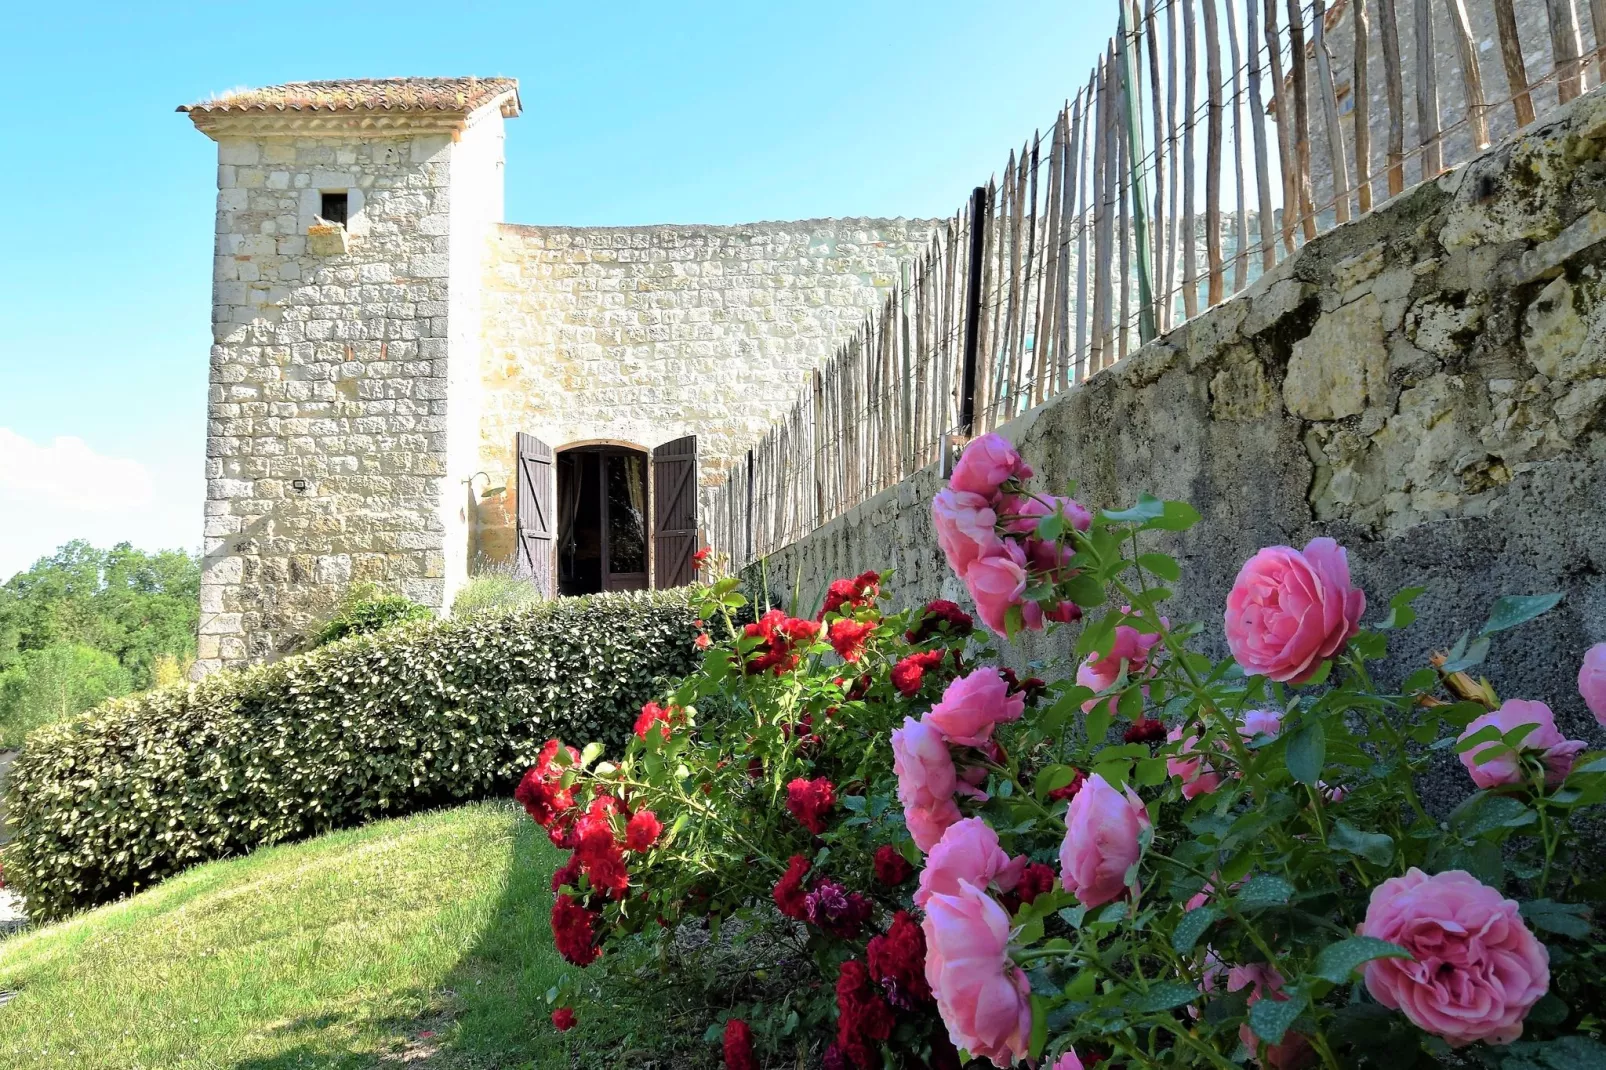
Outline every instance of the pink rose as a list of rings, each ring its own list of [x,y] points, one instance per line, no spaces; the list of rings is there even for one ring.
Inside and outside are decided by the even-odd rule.
[[[956,895],[961,880],[984,890],[992,883],[1006,893],[1016,886],[1027,861],[1024,855],[1012,860],[1002,849],[997,834],[982,818],[968,818],[951,825],[931,851],[920,874],[918,889],[913,896],[916,906],[924,907],[933,894]]]
[[[1274,738],[1281,733],[1281,712],[1273,709],[1256,709],[1244,712],[1240,719],[1239,733],[1247,742],[1263,735]]]
[[[1042,626],[1042,612],[1035,602],[1025,602],[1023,598],[1029,579],[1028,563],[1023,548],[1016,540],[1002,542],[972,562],[965,571],[962,578],[977,607],[978,614],[989,628],[1001,637],[1007,634],[1006,621],[1008,610],[1013,606],[1021,606],[1024,627],[1028,630],[1040,630]]]
[[[1528,779],[1523,764],[1523,754],[1535,754],[1546,768],[1546,785],[1552,787],[1560,785],[1569,774],[1577,754],[1586,749],[1586,742],[1565,740],[1555,724],[1553,713],[1545,703],[1511,698],[1499,708],[1473,720],[1458,738],[1465,739],[1487,726],[1494,725],[1502,735],[1527,724],[1534,726],[1514,749],[1499,741],[1488,741],[1461,754],[1460,758],[1474,783],[1484,789],[1523,784]],[[1492,759],[1479,763],[1477,758],[1487,752],[1496,754]]]
[[[1374,959],[1363,968],[1367,989],[1383,1006],[1401,1010],[1412,1023],[1458,1047],[1482,1040],[1498,1044],[1511,1043],[1522,1034],[1524,1017],[1549,988],[1548,952],[1521,920],[1517,904],[1463,871],[1449,871],[1430,876],[1413,867],[1405,876],[1385,881],[1374,890],[1359,934],[1394,942],[1412,954],[1412,959]]]
[[[957,782],[956,769],[947,745],[938,730],[912,718],[906,718],[902,727],[891,732],[891,740],[894,757],[894,771],[898,779],[897,796],[905,808],[933,808],[946,801],[951,802]]]
[[[1182,726],[1170,730],[1166,738],[1172,742],[1182,741],[1182,745],[1177,754],[1167,758],[1166,767],[1168,776],[1181,779],[1183,797],[1188,800],[1213,792],[1219,788],[1223,777],[1205,764],[1205,757],[1199,752],[1200,738],[1197,734],[1189,735],[1184,741]]]
[[[929,710],[923,719],[925,723],[939,731],[949,742],[965,746],[980,747],[989,742],[995,723],[1016,721],[1023,715],[1025,700],[1024,692],[1011,693],[1007,682],[997,668],[988,666],[979,668],[949,684],[940,701]]]
[[[926,941],[925,975],[953,1045],[1004,1068],[1028,1051],[1032,1024],[1029,983],[1023,971],[1010,960],[1007,950],[1010,938],[1010,917],[998,903],[969,882],[961,882],[955,894],[935,894],[927,901],[922,928]]]
[[[1129,680],[1140,678],[1150,674],[1149,659],[1150,650],[1162,639],[1161,633],[1143,633],[1128,625],[1118,625],[1115,630],[1115,638],[1109,653],[1103,656],[1092,654],[1078,667],[1076,679],[1078,684],[1100,692],[1112,687],[1120,677],[1124,663]],[[1083,712],[1091,712],[1099,702],[1096,698],[1083,703]],[[1116,699],[1111,697],[1109,704],[1111,713],[1115,713]],[[1123,607],[1123,612],[1128,611],[1129,607]]]
[[[1585,654],[1578,678],[1578,687],[1587,707],[1602,726],[1606,728],[1606,642],[1594,646]]]
[[[1316,1053],[1305,1036],[1291,1031],[1285,1033],[1283,1040],[1274,1045],[1260,1040],[1247,1023],[1240,1026],[1239,1041],[1250,1051],[1258,1053],[1262,1064],[1275,1070],[1293,1070],[1313,1064],[1316,1060]],[[1229,992],[1250,988],[1247,1004],[1251,1006],[1264,997],[1283,1002],[1288,998],[1280,993],[1285,981],[1280,973],[1269,964],[1260,963],[1232,967],[1227,973],[1226,987]]]
[[[1003,497],[998,506],[999,518],[1011,517],[1015,519],[1005,521],[1005,531],[1026,535],[1034,535],[1040,519],[1056,513],[1062,514],[1072,527],[1080,531],[1088,531],[1092,521],[1092,513],[1080,503],[1069,497],[1029,495]]]
[[[1225,618],[1227,642],[1234,657],[1246,672],[1285,682],[1303,683],[1317,672],[1322,661],[1334,655],[1358,630],[1358,623],[1365,606],[1364,593],[1351,585],[1346,551],[1330,538],[1313,539],[1302,552],[1283,545],[1262,549],[1244,564],[1228,597]]]
[[[998,548],[1000,541],[995,531],[996,514],[985,499],[979,495],[945,489],[937,493],[933,501],[933,517],[940,547],[955,575],[962,577],[969,566],[980,556]]]
[[[905,823],[916,845],[923,854],[934,848],[948,827],[960,820],[962,815],[951,798],[928,807],[906,807],[904,814]]]
[[[1151,824],[1143,801],[1129,787],[1119,792],[1097,773],[1088,779],[1072,800],[1065,816],[1067,831],[1059,852],[1062,885],[1086,907],[1095,907],[1116,899],[1136,880],[1127,876],[1142,856],[1141,835]]]
[[[973,439],[965,448],[949,481],[949,486],[956,490],[977,494],[991,500],[1004,482],[1009,479],[1024,480],[1034,475],[1032,469],[1024,464],[1013,446],[995,432]]]

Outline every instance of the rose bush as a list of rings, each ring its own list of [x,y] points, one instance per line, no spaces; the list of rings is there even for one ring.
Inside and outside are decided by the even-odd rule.
[[[732,921],[783,935],[813,979],[783,992],[733,999],[708,1034],[742,1065],[780,1055],[789,1067],[958,1067],[969,1057],[1001,1066],[1380,1067],[1475,1065],[1511,1070],[1603,1065],[1606,950],[1595,921],[1606,891],[1587,813],[1606,800],[1606,757],[1560,731],[1544,696],[1502,697],[1473,675],[1495,636],[1551,608],[1554,595],[1497,599],[1487,624],[1396,685],[1373,680],[1390,634],[1414,621],[1412,588],[1371,614],[1337,542],[1266,548],[1246,562],[1222,610],[1229,658],[1206,655],[1199,623],[1173,623],[1164,609],[1182,569],[1150,541],[1197,522],[1188,505],[1145,497],[1129,508],[1092,512],[1069,496],[1035,493],[1031,470],[1002,438],[972,442],[932,507],[941,547],[993,636],[1076,625],[1058,680],[1020,679],[956,606],[940,602],[898,615],[882,611],[884,575],[836,581],[815,620],[771,610],[739,629],[730,616],[744,601],[729,579],[708,588],[702,618],[723,623],[698,672],[646,713],[625,753],[605,762],[595,745],[578,754],[554,741],[521,789],[527,808],[574,857],[555,879],[557,945],[577,966],[609,959],[630,935]],[[1430,814],[1417,789],[1428,774],[1465,777],[1465,799],[1451,813]],[[1579,670],[1580,695],[1600,716],[1606,655],[1597,647]],[[576,980],[550,994],[566,1007],[584,990]],[[696,711],[717,699],[727,714],[703,725]]]

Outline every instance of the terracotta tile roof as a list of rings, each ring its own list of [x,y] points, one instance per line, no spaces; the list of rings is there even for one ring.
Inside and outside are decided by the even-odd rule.
[[[178,107],[182,113],[318,112],[399,111],[469,113],[507,93],[512,94],[503,104],[503,114],[512,117],[520,112],[516,78],[422,78],[360,79],[296,82],[254,89],[232,90],[205,101]]]

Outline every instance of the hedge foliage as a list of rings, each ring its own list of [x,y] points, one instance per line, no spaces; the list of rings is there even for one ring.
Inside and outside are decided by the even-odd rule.
[[[125,698],[31,735],[10,776],[7,793],[16,839],[2,854],[7,883],[26,895],[32,915],[48,919],[137,890],[196,863],[444,802],[508,790],[551,735],[621,744],[642,704],[695,666],[693,612],[683,592],[560,599],[534,607],[462,620],[412,622],[348,639],[272,664]]]

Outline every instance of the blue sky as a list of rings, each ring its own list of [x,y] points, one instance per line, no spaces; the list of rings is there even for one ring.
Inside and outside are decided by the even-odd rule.
[[[1115,0],[1024,0],[996,7],[951,1],[750,3],[164,4],[32,4],[9,8],[0,42],[0,164],[9,212],[0,270],[0,580],[69,539],[199,548],[201,524],[215,148],[173,108],[228,88],[316,78],[478,74],[519,77],[525,114],[508,127],[507,219],[556,224],[726,223],[834,215],[947,215],[1073,92],[1116,23]]]

